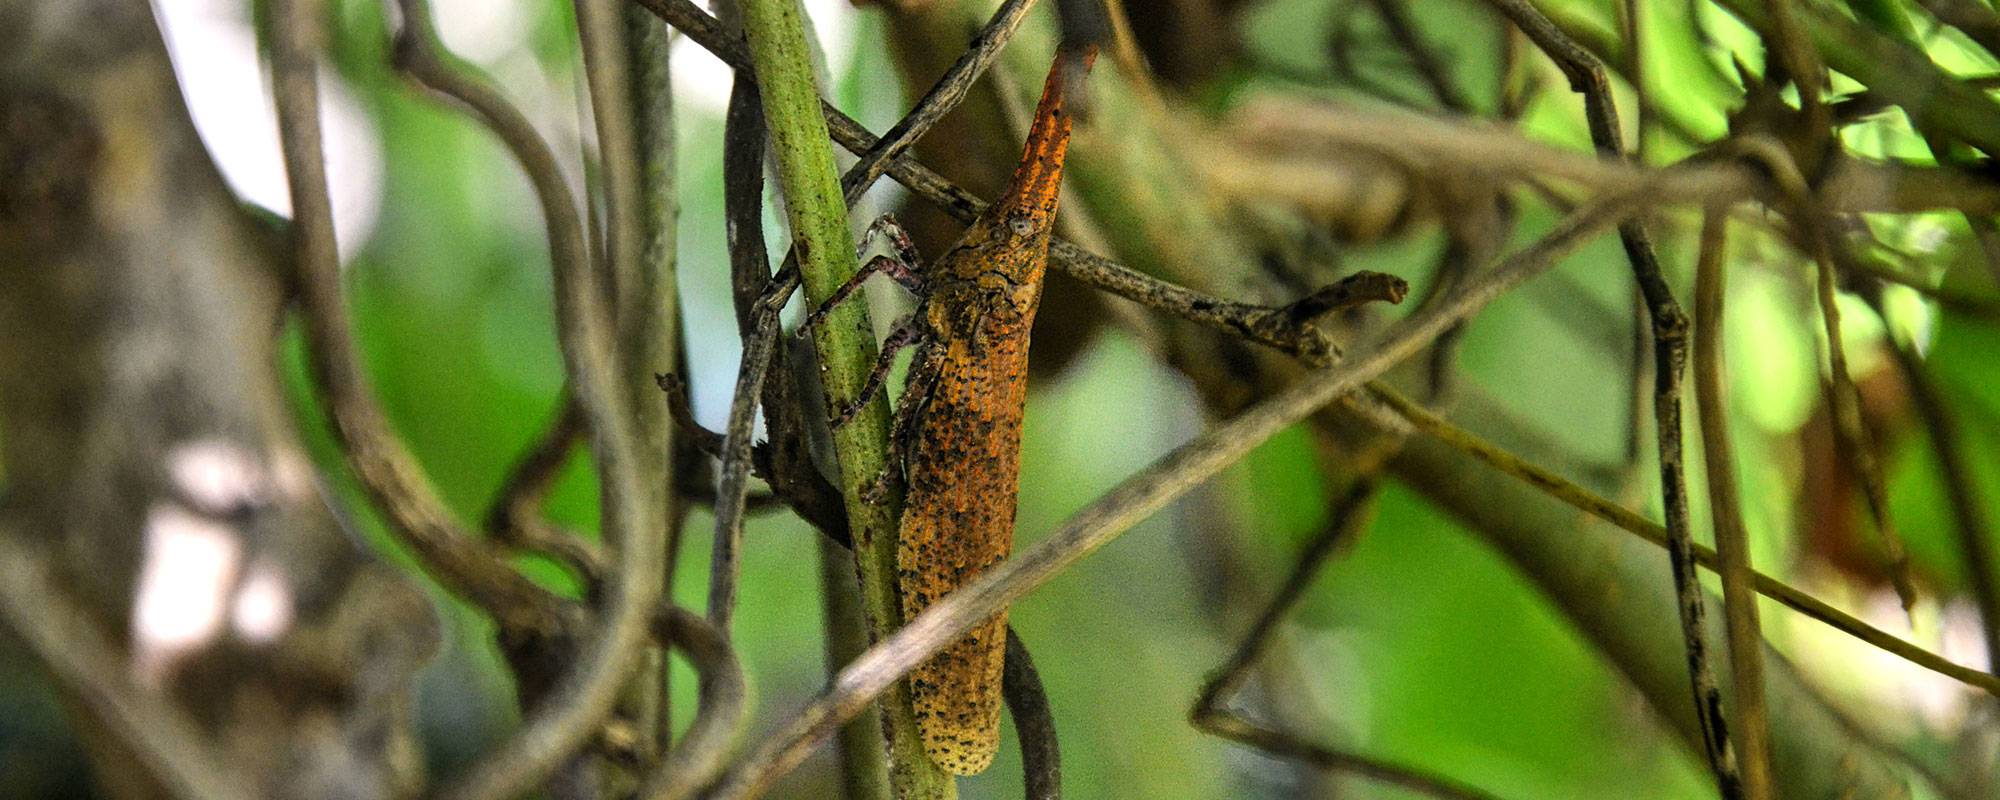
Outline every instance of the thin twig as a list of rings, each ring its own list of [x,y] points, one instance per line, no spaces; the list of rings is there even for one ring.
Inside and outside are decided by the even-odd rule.
[[[240,780],[246,771],[227,768],[224,758],[209,745],[209,737],[170,702],[170,694],[133,685],[130,672],[118,668],[128,661],[113,642],[106,640],[92,615],[67,600],[68,596],[20,530],[0,523],[0,621],[78,699],[167,794],[185,800],[253,798],[253,791]],[[292,11],[286,3],[273,10],[279,19]]]
[[[755,306],[752,331],[744,338],[742,355],[723,442],[717,499],[707,614],[707,620],[727,637],[733,614],[743,530],[743,519],[748,483],[757,406],[780,331],[779,313],[790,294],[775,282]]]
[[[759,300],[775,289],[771,284],[797,285],[796,269],[773,276],[764,239],[764,163],[767,139],[757,90],[748,73],[738,73],[726,112],[723,163],[725,231],[729,250],[731,294],[740,338],[754,335]],[[776,496],[824,534],[851,548],[851,536],[842,496],[811,459],[812,428],[806,413],[806,392],[791,367],[792,354],[782,344],[771,352],[762,398],[768,443],[753,451],[754,466]]]
[[[1988,656],[1989,671],[2000,671],[2000,585],[1996,585],[1992,530],[1985,504],[1974,484],[1976,474],[1964,449],[1963,433],[1936,381],[1932,378],[1913,346],[1891,335],[1889,347],[1937,457],[1939,471],[1955,522],[1954,529],[1971,593],[1981,617],[1981,628]],[[1886,324],[1890,320],[1878,286],[1863,295]]]
[[[991,19],[972,39],[967,48],[915,105],[874,144],[858,155],[858,159],[841,178],[845,201],[852,206],[895,161],[904,157],[917,141],[963,100],[1018,29],[1037,0],[1006,0],[995,11]]]
[[[590,643],[518,731],[443,795],[455,799],[512,797],[545,776],[586,741],[616,703],[619,688],[642,652],[648,619],[661,586],[664,536],[645,535],[665,522],[650,518],[646,488],[638,485],[639,460],[627,396],[616,379],[619,349],[607,292],[589,261],[577,209],[552,153],[524,117],[493,90],[448,68],[438,52],[427,6],[422,0],[402,0],[403,24],[394,48],[398,65],[424,85],[463,104],[501,139],[527,174],[541,204],[551,248],[561,347],[570,384],[593,434],[593,449],[604,496],[606,539],[620,545],[620,568],[606,592],[610,607]],[[578,8],[584,46],[597,64],[623,60],[622,28],[615,12],[602,0],[583,0]],[[622,67],[607,71],[607,96],[595,98],[600,116],[628,116]],[[330,290],[334,279],[330,236],[320,265],[302,257],[302,263],[322,271]],[[630,129],[604,143],[628,149],[619,172],[629,172]],[[613,199],[631,203],[631,174],[610,181],[627,187],[613,190]],[[316,148],[290,161],[319,162]],[[638,252],[626,243],[622,258],[637,258]],[[323,175],[310,194],[324,195]],[[316,117],[307,117],[299,126],[316,128]],[[613,220],[632,211],[611,209]]]
[[[652,636],[663,646],[672,646],[685,654],[698,674],[697,707],[693,723],[668,754],[667,758],[643,782],[637,796],[646,800],[678,800],[691,797],[711,783],[723,766],[748,712],[747,691],[743,672],[724,632],[688,610],[663,602],[655,611],[650,623]]]
[[[1664,527],[1561,476],[1509,452],[1464,429],[1455,426],[1382,384],[1370,384],[1371,391],[1419,430],[1450,447],[1465,452],[1501,472],[1514,477],[1564,503],[1664,548],[1669,540]],[[1754,573],[1757,592],[1828,626],[1925,669],[2000,697],[2000,678],[1949,661],[1872,626],[1796,588],[1761,573]],[[1696,562],[1716,570],[1720,562],[1712,549],[1697,544],[1693,550]]]
[[[1229,659],[1208,678],[1190,712],[1191,723],[1197,728],[1283,758],[1296,759],[1321,768],[1346,772],[1434,797],[1491,800],[1495,796],[1451,780],[1353,752],[1317,745],[1246,719],[1232,708],[1229,699],[1240,690],[1283,620],[1302,599],[1320,569],[1339,546],[1348,542],[1371,519],[1376,486],[1373,480],[1362,479],[1333,505],[1328,525],[1306,546],[1281,588],[1256,619]]]
[[[1815,290],[1825,338],[1828,369],[1825,387],[1833,419],[1833,429],[1838,447],[1859,480],[1879,538],[1891,582],[1906,613],[1911,613],[1918,599],[1910,574],[1909,558],[1890,516],[1886,489],[1874,442],[1861,413],[1859,392],[1853,380],[1847,357],[1837,296],[1835,264],[1824,240],[1808,232],[1814,239]]]
[[[317,2],[303,7],[286,6],[273,22],[283,28],[273,36],[273,80],[288,178],[295,209],[293,231],[310,370],[333,420],[335,437],[372,502],[385,513],[393,532],[416,553],[419,563],[445,588],[487,610],[504,629],[550,632],[561,626],[547,593],[514,571],[463,529],[440,499],[416,460],[396,437],[361,372],[347,314],[340,295],[337,260],[325,187],[316,87]]]
[[[540,521],[540,511],[554,480],[583,432],[583,416],[573,399],[565,391],[554,419],[508,474],[489,509],[485,522],[486,531],[495,541],[507,546],[549,557],[571,570],[585,586],[587,594],[594,594],[603,582],[605,560],[601,551],[593,542],[560,531]]]
[[[1651,318],[1654,350],[1654,408],[1661,493],[1669,539],[1669,560],[1678,603],[1692,695],[1706,760],[1724,799],[1740,797],[1742,789],[1730,743],[1720,692],[1709,661],[1704,602],[1693,555],[1683,464],[1683,430],[1680,391],[1687,346],[1688,322],[1664,278],[1649,234],[1641,220],[1631,219],[1620,225],[1620,238]],[[1583,95],[1588,128],[1595,147],[1606,156],[1622,159],[1624,150],[1614,99],[1602,65],[1525,0],[1492,0],[1495,6],[1564,71],[1574,91]]]
[[[737,0],[750,58],[737,64],[754,74],[790,223],[798,275],[814,308],[821,306],[857,271],[857,254],[812,67],[799,0]],[[903,623],[897,591],[897,503],[869,502],[868,489],[887,467],[889,423],[886,400],[878,393],[846,424],[833,430],[839,487],[843,495],[871,634],[879,639]],[[877,359],[877,349],[863,304],[837,304],[811,332],[824,388],[823,408],[828,416],[855,404]],[[904,686],[882,702],[891,755],[891,787],[903,798],[944,798],[956,795],[953,779],[925,755],[909,693]]]
[[[1012,626],[1007,629],[1002,682],[1002,690],[1018,738],[1024,775],[1024,794],[1027,800],[1060,800],[1062,793],[1060,749],[1052,708],[1030,653]]]
[[[1765,698],[1762,640],[1755,597],[1755,575],[1739,501],[1723,377],[1727,209],[1716,207],[1705,210],[1696,272],[1693,369],[1716,552],[1719,559],[1730,670],[1734,689],[1734,714],[1745,795],[1750,800],[1768,800],[1774,796],[1770,760],[1769,714]]]
[[[1290,324],[1286,308],[1248,304],[1216,298],[1168,283],[1092,253],[1065,239],[1056,238],[1051,241],[1050,265],[1081,282],[1144,305],[1243,337],[1315,363],[1325,363],[1331,352],[1331,340],[1314,326]],[[688,0],[636,0],[682,31],[692,40],[738,70],[749,70],[748,54],[741,41],[726,32],[715,19]],[[886,173],[917,195],[962,222],[972,222],[988,204],[906,155],[889,161]],[[832,139],[851,152],[867,154],[881,140],[832,105],[821,106]]]
[[[1879,537],[1888,574],[1906,614],[1912,613],[1917,598],[1910,572],[1909,559],[1889,512],[1886,488],[1874,444],[1860,410],[1860,396],[1849,369],[1837,296],[1837,266],[1855,262],[1837,236],[1833,220],[1813,199],[1807,179],[1787,148],[1766,136],[1741,137],[1731,145],[1767,168],[1788,204],[1796,238],[1815,265],[1815,290],[1827,346],[1828,372],[1825,386],[1838,451],[1858,478]]]
[[[829,690],[780,727],[779,732],[733,769],[717,790],[717,797],[753,797],[768,789],[773,781],[799,764],[821,740],[936,651],[1128,529],[1132,525],[1243,456],[1267,438],[1417,353],[1447,328],[1548,267],[1594,235],[1635,213],[1649,198],[1623,195],[1594,202],[1564,220],[1549,234],[1489,271],[1438,307],[1397,324],[1357,356],[1322,370],[1166,455],[1074,515],[1040,543],[1003,562],[946,597],[871,648],[839,675]]]

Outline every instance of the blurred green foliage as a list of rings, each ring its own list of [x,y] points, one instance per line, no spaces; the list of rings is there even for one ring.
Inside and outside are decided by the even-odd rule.
[[[1704,770],[1617,674],[1506,564],[1407,489],[1391,487],[1367,531],[1327,568],[1286,636],[1301,695],[1269,698],[1320,722],[1302,735],[1435,771],[1509,798],[1706,797]],[[347,283],[370,376],[399,430],[454,509],[477,521],[507,469],[549,421],[561,382],[543,240],[526,183],[486,133],[396,78],[386,67],[387,18],[376,0],[340,1],[333,61],[379,135],[386,179],[373,235],[352,247]],[[1280,436],[1225,476],[1021,602],[1011,619],[1034,649],[1061,728],[1067,787],[1075,798],[1289,795],[1299,777],[1284,766],[1187,726],[1188,705],[1325,518],[1328,498],[1304,435]],[[1544,280],[1496,304],[1469,329],[1462,360],[1470,385],[1589,464],[1614,465],[1625,457],[1632,288],[1608,238],[1568,261],[1564,281]],[[1795,257],[1766,243],[1738,242],[1730,301],[1731,406],[1757,559],[1769,572],[1798,575],[1799,431],[1819,407],[1817,331],[1806,274]],[[1034,387],[1027,422],[1019,528],[1023,545],[1203,425],[1190,389],[1124,335],[1109,333],[1059,379]],[[749,525],[736,637],[756,700],[750,742],[824,685],[811,529],[776,514]],[[718,424],[737,358],[722,236],[719,109],[681,102],[681,281],[697,412]],[[1647,95],[1665,124],[1648,136],[1648,159],[1661,164],[1693,149],[1674,124],[1703,139],[1718,136],[1739,92],[1730,58],[1759,63],[1753,35],[1707,3],[1642,3]],[[500,736],[517,715],[485,621],[443,597],[450,647],[423,679],[421,714],[434,773],[448,776]],[[1332,25],[1353,24],[1367,74],[1405,99],[1426,97],[1360,0],[1267,0],[1247,13],[1242,32],[1261,61],[1322,74]],[[512,0],[526,17],[522,38],[485,67],[573,156],[578,150],[574,18],[558,0]],[[1930,306],[1896,292],[1972,441],[2000,436],[1999,329]],[[1894,438],[1890,461],[1894,514],[1929,585],[1950,598],[1963,584],[1935,460],[1920,432]],[[1495,108],[1497,28],[1475,1],[1413,0],[1413,19],[1467,96]],[[834,100],[880,131],[906,102],[889,66],[880,11],[842,9],[854,22]],[[1579,106],[1552,69],[1533,70],[1542,86],[1521,124],[1535,138],[1585,148]],[[1420,230],[1407,238],[1351,248],[1346,262],[1424,280],[1436,253],[1436,238]],[[1849,133],[1850,146],[1869,154],[1927,158],[1905,121],[1892,112]],[[1944,280],[1963,280],[1977,254],[1955,218],[1887,221],[1889,241],[1919,223],[1940,229]],[[577,458],[550,505],[555,520],[588,531],[597,516],[588,468]],[[691,517],[674,593],[693,606],[705,595],[708,516]],[[1911,30],[1946,68],[1989,72],[1995,65],[1948,30]],[[1010,747],[992,771],[962,784],[967,797],[1018,796],[1018,759]],[[1618,30],[1612,0],[1551,0],[1549,12],[1608,32]],[[295,340],[287,355],[317,456],[335,470],[338,460],[308,399]],[[784,785],[791,796],[812,796],[832,783],[833,759],[821,754]],[[1816,655],[1793,638],[1784,611],[1766,606],[1769,636],[1811,670]],[[1668,235],[1662,256],[1679,288],[1690,282],[1693,243]],[[2000,450],[1973,445],[1985,497],[2000,497]],[[1281,82],[1247,74],[1207,99],[1219,104]],[[48,725],[46,702],[0,715],[8,726]],[[1520,237],[1546,229],[1554,213],[1526,206]],[[676,672],[675,711],[692,708],[692,675]],[[1332,77],[1313,91],[1354,100],[1362,90]],[[536,578],[574,590],[557,568],[529,562]],[[1936,635],[1937,608],[1921,608],[1919,636]],[[397,552],[374,519],[360,515],[377,546]],[[1355,781],[1350,797],[1404,796]],[[340,483],[351,509],[366,508],[350,481]],[[1858,365],[1883,361],[1860,339]],[[1697,531],[1707,518],[1695,473]],[[1635,92],[1620,83],[1628,127]],[[1842,698],[1863,712],[1880,698]]]

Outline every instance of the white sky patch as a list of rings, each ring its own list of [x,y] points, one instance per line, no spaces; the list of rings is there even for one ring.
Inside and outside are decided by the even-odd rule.
[[[290,204],[269,81],[257,53],[255,36],[240,0],[155,0],[155,6],[183,93],[198,132],[232,189],[245,199],[289,218]],[[328,176],[336,233],[342,252],[351,252],[372,230],[379,207],[383,175],[377,136],[359,107],[330,70],[320,70],[321,101]]]
[[[243,551],[231,526],[199,516],[172,504],[161,503],[149,510],[145,527],[145,556],[132,616],[136,668],[142,681],[157,682],[177,658],[214,640],[221,633],[227,596],[235,583]]]
[[[176,486],[204,512],[221,514],[262,501],[267,492],[264,470],[252,454],[226,441],[206,439],[176,445],[167,456],[167,468]]]
[[[529,25],[527,10],[521,0],[431,0],[432,16],[440,38],[447,48],[462,58],[489,66],[497,63],[511,52],[524,45]]]
[[[291,626],[294,610],[292,594],[283,574],[269,563],[258,563],[249,572],[232,604],[231,621],[238,635],[248,642],[259,644],[271,642],[281,635]]]

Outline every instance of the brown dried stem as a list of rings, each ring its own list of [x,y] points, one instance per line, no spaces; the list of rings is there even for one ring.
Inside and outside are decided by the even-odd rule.
[[[1168,454],[1077,513],[1040,543],[993,568],[905,624],[840,673],[830,689],[780,728],[780,732],[731,770],[717,790],[717,797],[759,796],[780,776],[798,765],[818,743],[936,651],[1128,529],[1132,525],[1238,459],[1272,435],[1415,354],[1453,324],[1542,271],[1596,233],[1637,212],[1645,196],[1623,195],[1591,203],[1557,225],[1554,231],[1491,270],[1434,309],[1400,323],[1359,355],[1322,370]]]
[[[1696,274],[1694,334],[1694,379],[1717,555],[1719,559],[1730,669],[1734,691],[1734,715],[1745,796],[1751,800],[1767,800],[1773,796],[1770,757],[1769,714],[1765,698],[1762,639],[1756,603],[1755,576],[1738,494],[1723,375],[1727,210],[1717,207],[1705,211]]]
[[[1620,237],[1651,319],[1654,351],[1654,399],[1661,494],[1669,537],[1669,558],[1676,592],[1694,703],[1706,759],[1724,799],[1741,796],[1740,779],[1730,745],[1720,692],[1709,662],[1704,603],[1693,555],[1683,464],[1681,383],[1686,357],[1688,322],[1662,274],[1650,236],[1641,220],[1631,219],[1620,225]],[[1620,159],[1625,149],[1611,90],[1603,65],[1525,0],[1492,0],[1495,6],[1564,71],[1574,91],[1583,94],[1590,137],[1601,154]]]
[[[1050,265],[1084,283],[1159,310],[1237,335],[1314,363],[1324,363],[1330,357],[1331,341],[1317,328],[1289,323],[1286,308],[1243,303],[1211,297],[1158,279],[1088,251],[1066,239],[1056,238],[1051,242]],[[724,30],[719,22],[688,0],[636,0],[738,71],[748,69],[748,54],[741,41]],[[886,173],[920,197],[962,222],[971,222],[988,204],[906,155],[889,161]],[[832,105],[821,103],[832,139],[851,152],[866,153],[882,141]]]
[[[607,291],[591,266],[577,209],[552,153],[522,115],[491,89],[452,70],[439,55],[425,2],[402,0],[404,27],[396,41],[397,64],[424,85],[464,105],[500,138],[526,172],[542,206],[554,264],[559,333],[569,382],[591,431],[605,509],[606,539],[620,546],[620,568],[605,593],[610,607],[591,641],[520,729],[444,795],[453,798],[503,797],[517,795],[579,749],[612,710],[622,683],[637,663],[661,583],[665,537],[656,534],[666,521],[650,514],[648,489],[639,483],[640,464],[631,398],[615,377],[621,360]],[[634,181],[626,88],[623,82],[622,28],[615,10],[602,0],[583,0],[578,9],[585,51],[605,74],[592,79],[605,149],[610,183],[613,264],[639,256],[632,239]],[[330,235],[318,263],[302,257],[302,263],[320,269],[330,291],[334,281]],[[318,163],[315,141],[287,161]],[[309,191],[293,193],[325,196],[322,174]],[[295,126],[316,129],[316,116],[296,119]],[[612,274],[632,274],[630,269],[613,266]],[[337,296],[329,295],[324,304],[338,307]]]
[[[652,636],[662,645],[681,649],[698,673],[697,711],[693,722],[664,760],[643,782],[637,796],[646,800],[678,800],[691,797],[711,783],[723,767],[737,733],[748,716],[747,690],[743,673],[725,632],[688,610],[662,602],[650,620]]]
[[[1061,800],[1061,765],[1057,731],[1051,706],[1030,652],[1011,625],[1007,631],[1002,680],[1002,691],[1018,738],[1024,775],[1024,796],[1029,800]]]

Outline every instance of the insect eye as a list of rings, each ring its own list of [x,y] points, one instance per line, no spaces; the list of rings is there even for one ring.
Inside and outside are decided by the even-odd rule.
[[[1017,216],[1008,218],[1007,224],[1010,230],[1015,234],[1021,236],[1029,235],[1033,230],[1033,221],[1023,216]]]

